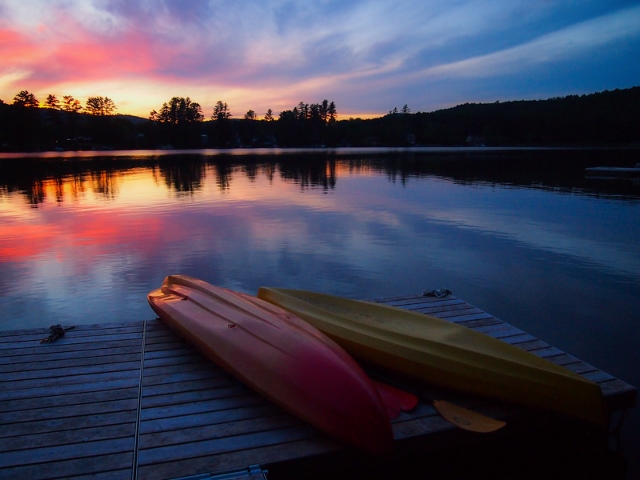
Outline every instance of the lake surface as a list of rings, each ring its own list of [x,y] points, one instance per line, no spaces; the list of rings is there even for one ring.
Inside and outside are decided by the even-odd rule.
[[[218,285],[253,294],[262,285],[308,289],[355,298],[367,298],[411,294],[446,286],[464,300],[636,386],[640,386],[640,186],[629,179],[611,180],[585,178],[584,167],[603,165],[632,166],[640,160],[640,150],[415,149],[404,150],[348,149],[340,150],[248,150],[180,152],[105,152],[44,154],[27,158],[0,153],[0,330],[68,325],[138,321],[155,317],[145,298],[149,291],[159,287],[166,274],[188,274]],[[623,429],[624,461],[630,478],[640,478],[640,411],[632,409]]]

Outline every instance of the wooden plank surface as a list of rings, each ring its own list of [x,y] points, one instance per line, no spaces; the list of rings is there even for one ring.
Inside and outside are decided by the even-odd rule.
[[[39,479],[68,477],[161,479],[228,471],[260,473],[254,466],[269,465],[344,452],[343,446],[263,398],[207,360],[180,339],[158,320],[135,323],[76,327],[54,343],[39,343],[47,334],[46,330],[5,332],[0,338],[0,479],[34,478]],[[419,296],[405,296],[375,300],[382,303],[436,316],[479,331],[529,351],[599,383],[608,402],[615,409],[633,406],[637,392],[633,387],[497,318],[452,296],[441,299]],[[426,438],[438,439],[456,428],[440,417],[431,403],[425,402],[392,422],[394,437],[403,448]],[[498,418],[510,418],[515,408],[487,400],[455,394],[450,400]],[[349,450],[352,456],[364,454]]]
[[[37,479],[85,476],[112,478],[130,478],[137,413],[143,324],[139,322],[135,324],[106,326],[78,326],[54,343],[40,343],[41,339],[48,336],[46,331],[32,331],[3,335],[0,339],[0,478],[16,479],[21,478]]]

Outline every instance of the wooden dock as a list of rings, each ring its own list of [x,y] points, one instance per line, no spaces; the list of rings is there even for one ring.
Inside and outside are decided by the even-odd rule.
[[[3,332],[0,338],[0,479],[99,478],[161,479],[166,478],[262,478],[270,466],[334,456],[366,458],[366,454],[350,450],[275,406],[205,359],[181,340],[158,320],[131,323],[75,327],[53,343],[39,343],[48,333],[45,329]],[[637,393],[635,388],[524,332],[452,296],[440,299],[421,295],[375,300],[382,303],[430,314],[477,330],[535,353],[599,383],[612,412],[634,406]],[[401,415],[393,424],[398,450],[408,450],[415,446],[428,449],[429,444],[450,445],[454,442],[472,441],[478,436],[456,428],[443,419],[428,402],[422,402],[415,410]],[[508,421],[529,416],[532,412],[491,401],[458,396],[454,399],[463,405]]]

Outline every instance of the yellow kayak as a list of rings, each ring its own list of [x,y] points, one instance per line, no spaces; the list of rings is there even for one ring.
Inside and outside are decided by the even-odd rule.
[[[330,337],[356,358],[435,385],[504,401],[555,412],[600,426],[608,425],[608,417],[600,386],[566,369],[514,346],[459,325],[424,314],[369,302],[352,300],[334,296],[298,290],[261,287],[258,293],[258,297],[297,315]]]

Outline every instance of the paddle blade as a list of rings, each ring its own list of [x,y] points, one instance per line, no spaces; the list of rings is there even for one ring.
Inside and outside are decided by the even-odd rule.
[[[459,427],[470,431],[482,433],[487,433],[495,431],[505,426],[505,422],[491,418],[445,401],[434,400],[433,405],[444,418],[453,424]]]

